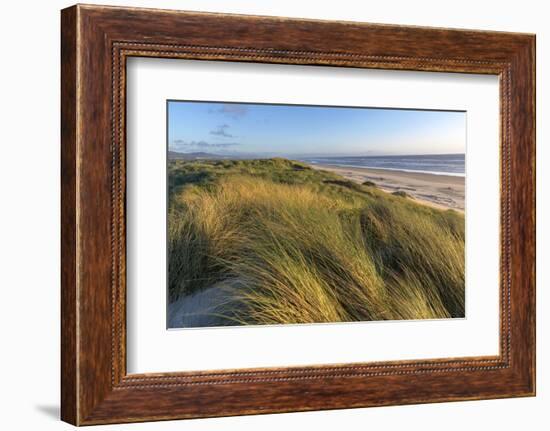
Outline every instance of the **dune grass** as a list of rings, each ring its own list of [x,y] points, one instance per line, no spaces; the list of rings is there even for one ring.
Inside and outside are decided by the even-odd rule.
[[[332,173],[311,169],[307,165],[283,159],[262,160],[171,161],[169,167],[169,216],[168,220],[169,296],[171,301],[213,286],[232,285],[237,305],[227,312],[231,324],[273,324],[464,317],[464,215],[451,210],[441,211],[381,191],[372,186],[354,183]]]

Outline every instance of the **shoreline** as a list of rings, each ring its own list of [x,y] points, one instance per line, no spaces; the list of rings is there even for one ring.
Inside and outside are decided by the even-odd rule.
[[[464,212],[465,196],[465,177],[459,176],[383,169],[362,167],[339,166],[326,164],[308,164],[311,168],[328,171],[338,174],[347,179],[359,183],[371,180],[381,190],[388,193],[399,191],[404,191],[417,202],[440,209],[451,209]]]
[[[360,166],[350,165],[334,165],[318,163],[314,164],[302,161],[300,162],[305,163],[311,166],[322,165],[327,167],[347,169],[347,168],[354,169],[361,169],[379,171],[384,171],[397,172],[417,174],[422,174],[447,177],[452,177],[465,178],[465,175],[460,174],[456,174],[441,172],[435,172],[416,170],[412,170],[392,168],[377,168]]]

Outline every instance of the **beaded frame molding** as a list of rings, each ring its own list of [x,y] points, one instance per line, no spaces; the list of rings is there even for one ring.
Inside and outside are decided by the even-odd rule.
[[[61,416],[64,421],[79,425],[344,408],[535,395],[535,35],[428,28],[159,10],[77,5],[63,10],[61,34],[62,62],[62,149],[62,338]],[[125,263],[126,135],[126,59],[131,56],[384,69],[493,74],[500,77],[500,133],[501,175],[500,222],[500,355],[496,356],[235,370],[145,374],[126,374],[126,268]]]

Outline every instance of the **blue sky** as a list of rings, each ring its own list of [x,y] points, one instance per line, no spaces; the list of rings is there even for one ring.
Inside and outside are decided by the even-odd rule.
[[[300,155],[375,155],[440,154],[465,153],[466,137],[466,112],[363,108],[322,107],[312,106],[174,101],[168,101],[168,142],[170,150],[187,153],[200,151],[218,154],[285,156]]]

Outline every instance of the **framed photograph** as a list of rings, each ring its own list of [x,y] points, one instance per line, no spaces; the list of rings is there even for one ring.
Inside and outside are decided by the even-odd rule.
[[[528,396],[535,395],[535,35],[524,34],[81,5],[62,10],[62,287],[62,420],[82,425]]]

